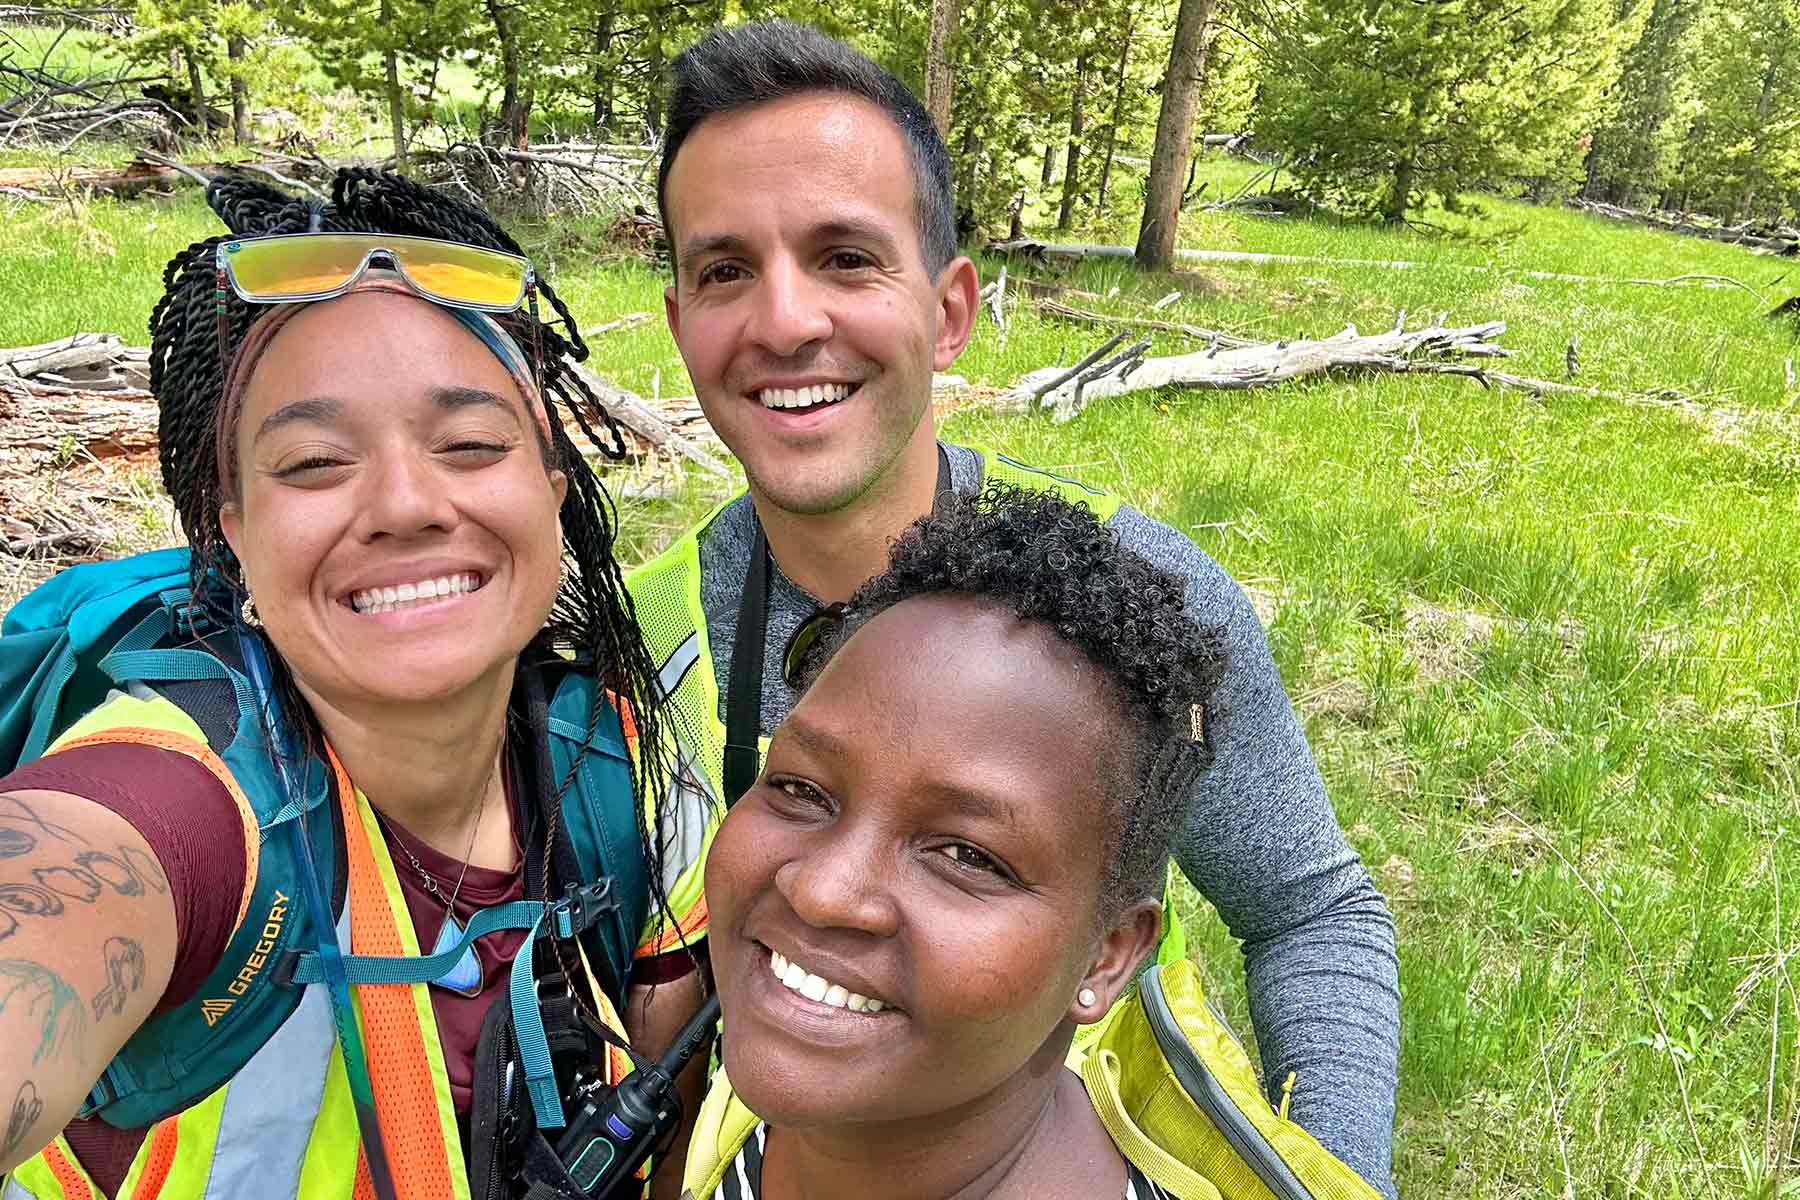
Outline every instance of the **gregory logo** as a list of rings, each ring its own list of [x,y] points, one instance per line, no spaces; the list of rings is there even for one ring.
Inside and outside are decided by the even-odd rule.
[[[256,977],[265,966],[283,927],[289,898],[278,890],[270,908],[258,941],[242,967],[227,988],[230,998],[206,998],[201,1003],[202,1014],[210,1028],[228,1012],[235,1002],[235,997],[244,995]]]

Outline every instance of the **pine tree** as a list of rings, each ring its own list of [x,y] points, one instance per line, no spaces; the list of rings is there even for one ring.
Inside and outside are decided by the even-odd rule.
[[[1450,200],[1472,187],[1526,177],[1573,180],[1585,150],[1584,139],[1601,96],[1616,77],[1619,51],[1641,30],[1643,13],[1620,18],[1614,0],[1374,0],[1348,5],[1335,0],[1304,0],[1293,35],[1264,74],[1256,120],[1258,139],[1281,149],[1305,192],[1397,222],[1432,193]]]
[[[1783,213],[1800,187],[1800,0],[1731,0],[1717,4],[1700,22],[1695,60],[1699,65],[1694,81],[1696,118],[1682,141],[1683,153],[1674,183],[1675,203],[1738,219]]]
[[[1587,161],[1585,195],[1615,203],[1635,204],[1658,198],[1669,183],[1686,126],[1682,110],[1691,87],[1693,26],[1702,6],[1701,0],[1653,0],[1642,34],[1624,58],[1619,80],[1611,95],[1617,113],[1594,131],[1592,148]]]

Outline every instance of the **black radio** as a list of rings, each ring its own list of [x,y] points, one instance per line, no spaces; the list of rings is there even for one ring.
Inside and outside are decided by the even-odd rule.
[[[612,1088],[595,1082],[577,1088],[569,1106],[575,1113],[554,1148],[566,1171],[588,1198],[635,1195],[634,1173],[652,1151],[672,1131],[680,1116],[680,1106],[674,1091],[675,1079],[710,1036],[720,1016],[716,995],[683,1027],[668,1050],[648,1068],[632,1072]]]

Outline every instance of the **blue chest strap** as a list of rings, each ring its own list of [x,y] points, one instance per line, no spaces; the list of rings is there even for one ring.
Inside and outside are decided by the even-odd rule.
[[[564,940],[576,938],[617,907],[610,878],[583,887],[568,886],[562,899],[554,902],[519,900],[480,910],[471,918],[461,938],[445,949],[428,956],[380,956],[348,954],[340,956],[344,980],[350,985],[406,985],[431,982],[455,966],[473,943],[486,933],[521,928],[530,931],[512,963],[509,981],[509,997],[529,1095],[540,1128],[561,1130],[566,1123],[536,992],[531,951],[538,937],[545,934]],[[275,983],[305,985],[328,981],[326,965],[317,951],[291,951],[276,968]]]

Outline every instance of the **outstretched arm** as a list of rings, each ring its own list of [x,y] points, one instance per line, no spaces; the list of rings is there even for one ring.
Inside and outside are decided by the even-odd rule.
[[[1265,1085],[1277,1098],[1290,1072],[1295,1078],[1289,1115],[1387,1196],[1392,1197],[1391,1156],[1399,1039],[1398,968],[1392,914],[1339,827],[1302,728],[1277,673],[1262,627],[1244,593],[1217,564],[1180,534],[1127,508],[1112,522],[1125,544],[1186,577],[1189,607],[1195,618],[1221,626],[1226,636],[1227,672],[1209,720],[1215,764],[1197,781],[1186,826],[1176,848],[1177,863],[1243,944],[1251,1014],[1263,1060]]]
[[[0,1045],[8,1048],[0,1058],[0,1173],[39,1152],[69,1122],[110,1060],[147,1017],[167,986],[174,964],[177,938],[175,908],[165,874],[142,836],[121,817],[102,805],[62,791],[28,790],[0,794]]]

